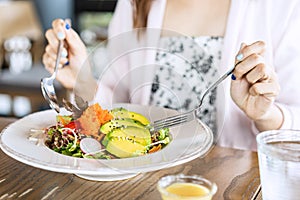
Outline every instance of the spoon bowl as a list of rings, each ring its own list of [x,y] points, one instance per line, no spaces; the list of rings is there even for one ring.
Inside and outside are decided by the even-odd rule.
[[[43,78],[41,81],[41,87],[42,93],[45,99],[48,103],[50,107],[56,111],[58,114],[60,111],[60,110],[57,98],[53,84],[53,79],[49,78]]]

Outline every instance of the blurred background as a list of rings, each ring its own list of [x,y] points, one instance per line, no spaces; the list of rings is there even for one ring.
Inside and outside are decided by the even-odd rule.
[[[40,81],[42,77],[50,75],[44,68],[41,61],[46,43],[44,36],[45,31],[50,28],[53,20],[57,18],[68,19],[72,19],[72,27],[78,32],[90,50],[96,45],[105,40],[107,36],[107,27],[114,11],[117,0],[0,0],[0,116],[6,116],[21,117],[30,113],[42,110],[49,108],[42,95],[40,88]],[[57,92],[60,98],[65,97],[68,92],[59,83],[55,83]]]

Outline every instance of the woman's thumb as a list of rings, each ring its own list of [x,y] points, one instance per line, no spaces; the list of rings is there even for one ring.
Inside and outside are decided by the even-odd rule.
[[[65,20],[66,38],[65,38],[67,43],[68,43],[69,48],[85,48],[85,46],[83,42],[80,37],[74,29],[72,29],[71,25],[71,21],[69,20]]]

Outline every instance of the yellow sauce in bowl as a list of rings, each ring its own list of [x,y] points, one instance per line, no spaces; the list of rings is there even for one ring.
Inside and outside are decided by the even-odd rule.
[[[208,188],[205,187],[197,184],[191,183],[174,183],[165,188],[167,189],[165,190],[171,195],[163,195],[163,200],[172,200],[176,199],[181,200],[197,200],[201,199],[206,200],[210,200],[212,197]]]

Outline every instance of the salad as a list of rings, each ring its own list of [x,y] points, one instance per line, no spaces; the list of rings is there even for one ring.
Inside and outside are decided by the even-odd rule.
[[[84,158],[108,159],[133,157],[152,153],[158,151],[167,145],[170,141],[169,128],[162,129],[154,133],[150,133],[148,126],[150,122],[146,117],[141,114],[121,108],[115,108],[111,110],[102,109],[98,103],[89,106],[86,102],[82,106],[77,107],[68,102],[64,101],[64,107],[73,113],[69,115],[57,115],[56,119],[57,123],[54,125],[45,129],[43,133],[47,136],[45,142],[46,146],[58,153],[65,155]],[[96,140],[101,150],[92,152],[86,150],[81,142],[86,138],[92,138]]]

